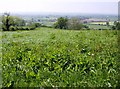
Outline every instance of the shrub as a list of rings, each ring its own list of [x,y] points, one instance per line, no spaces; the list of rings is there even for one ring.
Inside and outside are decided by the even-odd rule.
[[[117,28],[114,26],[112,26],[111,29],[114,30]]]
[[[15,31],[15,27],[14,26],[10,26],[10,31]]]

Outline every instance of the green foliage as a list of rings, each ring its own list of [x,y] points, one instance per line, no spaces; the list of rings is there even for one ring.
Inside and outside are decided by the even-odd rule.
[[[34,23],[30,25],[32,26],[30,27],[36,28],[41,26],[41,24],[39,23]]]
[[[68,25],[68,29],[73,30],[79,30],[83,28],[84,27],[82,23],[81,23],[79,18],[74,18],[76,17],[69,19],[67,25]]]
[[[112,26],[111,28],[112,30],[116,30],[116,26]]]
[[[24,20],[21,18],[14,16],[12,16],[14,24],[12,25],[15,26],[25,26],[25,20]]]
[[[54,28],[66,29],[75,30],[79,30],[83,28],[84,26],[83,25],[78,18],[74,18],[68,19],[63,17],[59,17],[61,18],[58,18],[57,22],[54,24]]]
[[[118,24],[117,23],[117,21],[114,21],[114,25]]]
[[[118,56],[118,50],[117,37],[118,33],[117,30],[105,30],[101,31],[97,30],[82,30],[78,31],[68,30],[55,30],[51,28],[38,28],[35,30],[31,31],[7,32],[3,32],[2,35],[2,71],[3,87],[12,87],[10,86],[19,87],[116,87],[118,82],[118,72],[117,70],[118,66],[117,66],[119,62],[117,62]]]
[[[8,31],[16,31],[16,27],[12,26],[10,26],[10,30]]]
[[[114,30],[120,30],[120,22],[116,22],[115,20],[114,24],[115,25],[111,27],[113,31]]]
[[[3,31],[15,31],[16,30],[16,26],[24,26],[25,24],[24,20],[23,20],[20,18],[14,16],[10,16],[10,14],[8,13],[4,13],[2,20],[2,27]]]
[[[105,29],[103,30],[110,29],[110,25],[108,28],[108,26],[100,25],[91,24],[87,24],[87,26],[91,29],[95,29],[99,30],[100,29],[102,30]]]
[[[117,22],[116,25],[116,29],[119,30],[120,30],[120,22]]]
[[[54,25],[54,27],[57,28],[63,29],[67,29],[67,23],[68,19],[63,17],[60,17],[60,19],[59,17],[57,21]]]
[[[14,24],[13,19],[10,15],[9,13],[4,13],[4,15],[2,19],[2,29],[5,31],[9,31],[10,30],[10,26]]]
[[[3,16],[2,21],[2,27],[3,31],[10,31],[23,30],[34,30],[36,28],[41,26],[41,24],[39,23],[32,23],[29,27],[25,26],[25,20],[22,19],[18,17],[14,16],[10,16],[10,14],[9,13],[5,13]]]

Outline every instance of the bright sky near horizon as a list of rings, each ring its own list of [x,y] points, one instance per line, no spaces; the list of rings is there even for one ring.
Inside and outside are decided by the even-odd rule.
[[[93,0],[0,0],[0,13],[9,12],[15,13],[22,12],[54,12],[71,13],[88,13],[105,14],[117,14],[118,12],[118,1],[120,0],[99,0],[101,1]]]

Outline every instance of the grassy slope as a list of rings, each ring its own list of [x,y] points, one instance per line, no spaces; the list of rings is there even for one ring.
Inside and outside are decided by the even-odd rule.
[[[117,31],[112,31],[108,30],[102,31],[94,30],[76,31],[60,30],[49,28],[42,28],[31,31],[5,32],[3,32],[2,36],[3,58],[3,86],[10,86],[14,83],[14,86],[64,86],[83,86],[94,87],[113,86],[115,87],[117,83],[117,78],[118,72],[116,71],[117,67],[116,62],[118,49],[117,48]]]

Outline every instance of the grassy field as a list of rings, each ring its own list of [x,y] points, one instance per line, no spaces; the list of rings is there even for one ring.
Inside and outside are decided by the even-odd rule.
[[[3,87],[40,87],[40,86],[45,87],[79,87],[116,87],[118,83],[117,59],[118,59],[118,50],[117,37],[118,33],[117,31],[107,30],[83,30],[79,31],[69,30],[62,30],[50,28],[38,28],[38,29],[30,31],[21,31],[7,32],[7,31],[2,33],[2,69]]]
[[[91,29],[110,29],[110,27],[102,25],[91,24],[87,24],[87,26]]]
[[[114,25],[114,22],[110,21],[112,22],[109,22],[109,25],[111,26],[106,26],[106,22],[92,22],[86,25],[91,29],[111,29],[111,27],[109,27]]]
[[[2,32],[0,30],[0,89],[2,86]]]
[[[106,22],[92,22],[88,24],[91,24],[96,25],[101,24],[102,25],[106,25]],[[108,25],[114,25],[114,22],[112,21],[108,23],[110,24]]]

